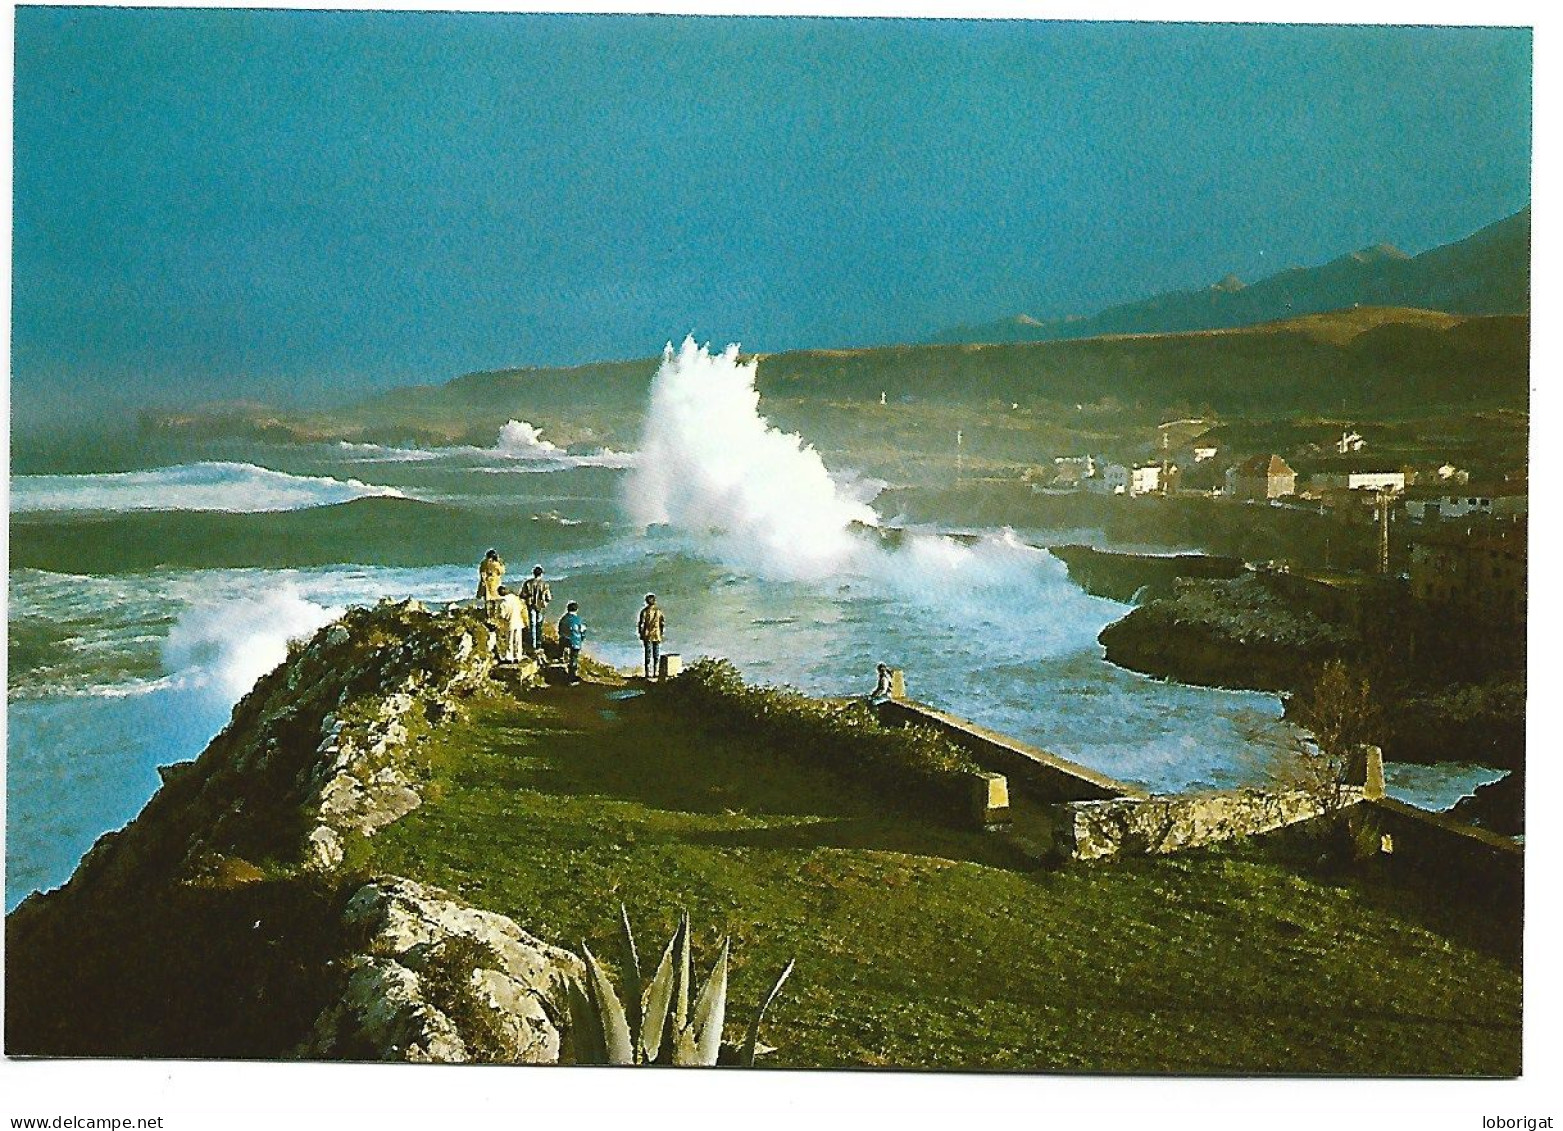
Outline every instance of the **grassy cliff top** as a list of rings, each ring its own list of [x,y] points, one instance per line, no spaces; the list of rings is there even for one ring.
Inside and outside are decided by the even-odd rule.
[[[426,745],[425,804],[366,843],[362,866],[430,880],[568,947],[583,939],[599,954],[614,952],[619,902],[626,904],[644,952],[662,946],[681,907],[693,915],[697,963],[710,965],[721,934],[734,936],[730,1015],[743,1019],[789,957],[799,965],[765,1023],[776,1065],[972,1068],[1153,1073],[1515,1074],[1520,1066],[1520,974],[1493,925],[1447,898],[1317,872],[1257,846],[1036,872],[1001,840],[932,823],[883,796],[796,763],[747,732],[714,730],[673,712],[656,691],[637,697],[589,684],[473,699],[467,718],[439,729]]]

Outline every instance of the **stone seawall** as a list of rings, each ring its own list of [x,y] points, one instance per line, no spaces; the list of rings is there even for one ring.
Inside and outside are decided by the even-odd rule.
[[[1330,799],[1306,790],[1277,791],[1246,789],[1229,791],[1075,803],[1050,807],[1051,850],[1058,858],[1091,861],[1126,855],[1161,855],[1257,835],[1317,818],[1338,804],[1353,805],[1361,799],[1360,789]]]
[[[879,719],[891,725],[924,725],[947,737],[968,752],[983,769],[1006,777],[1012,788],[1041,803],[1147,796],[1145,791],[1084,766],[1023,743],[962,718],[912,700],[892,699],[878,705]]]
[[[1390,798],[1380,798],[1365,803],[1352,811],[1359,828],[1359,839],[1375,847],[1388,868],[1447,885],[1481,892],[1486,897],[1519,903],[1524,891],[1524,847],[1515,840],[1441,814],[1429,812]]]

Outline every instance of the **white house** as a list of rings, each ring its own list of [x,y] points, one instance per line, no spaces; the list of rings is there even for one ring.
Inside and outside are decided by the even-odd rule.
[[[1316,490],[1338,489],[1398,493],[1406,490],[1405,473],[1401,471],[1365,472],[1324,472],[1314,474],[1310,480],[1310,487]]]
[[[1129,472],[1128,493],[1136,496],[1161,492],[1163,488],[1161,464],[1144,464],[1133,467]]]
[[[1471,518],[1510,518],[1528,514],[1528,489],[1526,484],[1501,483],[1482,485],[1446,485],[1408,492],[1406,509],[1409,516],[1416,521],[1441,521]]]

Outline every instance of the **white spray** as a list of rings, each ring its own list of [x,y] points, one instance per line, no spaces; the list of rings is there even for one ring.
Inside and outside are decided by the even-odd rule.
[[[670,343],[652,384],[639,462],[627,481],[627,509],[632,520],[644,526],[665,524],[702,538],[716,538],[728,558],[772,576],[818,579],[840,568],[860,551],[863,543],[851,534],[851,523],[878,524],[878,517],[868,504],[840,489],[817,452],[796,435],[776,430],[759,412],[755,361],[740,362],[736,344],[716,356],[687,337],[676,353]]]
[[[288,640],[307,636],[342,613],[342,608],[328,608],[306,599],[291,582],[262,593],[241,596],[223,602],[196,606],[184,612],[171,630],[163,648],[164,664],[188,687],[230,702],[237,700],[261,677],[286,659]]]

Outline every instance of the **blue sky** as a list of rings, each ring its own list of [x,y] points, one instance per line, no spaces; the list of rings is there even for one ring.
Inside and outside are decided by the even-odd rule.
[[[310,400],[505,366],[649,355],[684,332],[761,351],[912,340],[950,324],[1024,311],[1053,317],[1235,274],[1249,280],[1385,239],[1413,253],[1465,235],[1529,202],[1531,34],[1511,29],[482,15],[424,13],[21,8],[16,11],[13,405],[23,419],[70,398],[99,405],[256,397]]]

